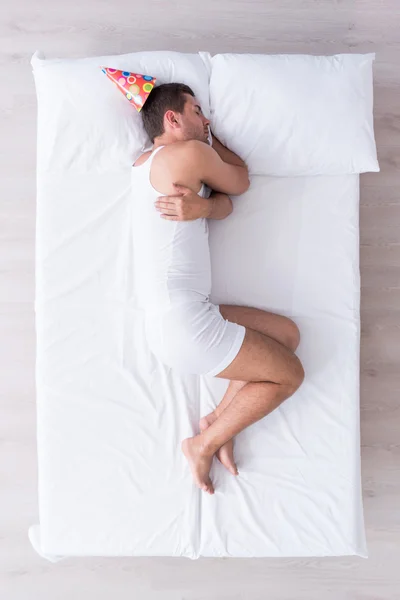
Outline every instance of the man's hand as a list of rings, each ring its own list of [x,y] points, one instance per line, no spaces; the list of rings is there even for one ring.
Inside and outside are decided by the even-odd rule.
[[[177,191],[176,195],[163,196],[159,197],[155,204],[157,210],[161,213],[160,216],[166,220],[177,221],[189,221],[209,217],[213,206],[213,201],[202,197],[185,186],[173,183]]]

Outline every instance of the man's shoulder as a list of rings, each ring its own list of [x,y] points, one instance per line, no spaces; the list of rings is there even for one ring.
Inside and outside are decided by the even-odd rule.
[[[203,147],[207,145],[203,142],[195,139],[193,140],[180,141],[165,145],[162,149],[162,155],[164,159],[170,156],[176,158],[179,154],[183,157],[188,158],[196,155],[196,151],[201,151]],[[149,150],[144,153],[138,157],[133,166],[139,166],[146,161],[152,154],[153,150]]]
[[[138,157],[138,158],[132,166],[139,166],[146,161],[149,157],[151,153],[151,151],[147,151]]]
[[[196,139],[190,139],[192,140],[177,141],[164,147],[171,152],[176,153],[174,152],[185,154],[188,152],[192,152],[201,151],[208,146],[206,143]]]
[[[155,164],[170,166],[173,165],[177,168],[181,168],[185,170],[190,169],[195,169],[202,162],[201,159],[205,151],[207,151],[207,144],[199,140],[194,139],[192,140],[179,141],[167,145],[157,154],[161,157]]]

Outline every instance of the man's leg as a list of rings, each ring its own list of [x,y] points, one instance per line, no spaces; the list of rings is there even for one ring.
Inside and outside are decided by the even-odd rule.
[[[219,405],[210,413],[200,419],[199,424],[200,432],[205,431],[232,400],[238,392],[248,382],[242,381],[237,381],[233,380],[230,381],[227,389]],[[234,460],[233,447],[233,438],[216,451],[216,455],[219,460],[232,474],[237,475],[238,473],[236,464]]]
[[[274,339],[288,348],[293,352],[297,349],[300,341],[300,335],[298,327],[292,320],[285,316],[272,313],[256,308],[231,305],[220,305],[220,311],[223,317],[228,320],[259,332],[269,337]]]
[[[288,348],[271,338],[251,329],[246,329],[245,339],[238,355],[230,365],[217,376],[221,378],[247,382],[210,426],[198,435],[183,440],[182,449],[189,462],[195,481],[200,488],[212,494],[214,490],[209,475],[213,455],[226,443],[241,431],[270,413],[283,401],[294,393],[303,382],[304,372],[300,361]]]
[[[220,311],[223,317],[228,320],[259,332],[274,339],[287,347],[293,352],[297,349],[300,339],[300,334],[297,326],[293,321],[286,317],[255,308],[230,305],[220,305]],[[220,403],[215,410],[200,419],[199,426],[201,432],[208,428],[229,404],[235,396],[247,382],[231,380],[225,394]],[[238,474],[237,467],[234,460],[233,449],[233,437],[217,451],[216,456],[225,467],[233,474]]]

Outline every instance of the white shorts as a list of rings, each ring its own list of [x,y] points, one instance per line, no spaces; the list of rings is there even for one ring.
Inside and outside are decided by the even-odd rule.
[[[237,355],[243,343],[246,330],[244,326],[233,323],[223,318],[218,306],[214,305],[209,302],[191,302],[176,306],[160,313],[146,312],[146,335],[151,350],[160,361],[175,370],[183,374],[192,374],[216,376],[229,366]]]

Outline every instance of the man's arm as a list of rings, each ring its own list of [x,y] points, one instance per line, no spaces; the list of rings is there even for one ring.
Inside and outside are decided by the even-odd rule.
[[[224,157],[237,162],[239,161],[243,164],[236,164],[225,162],[214,148],[203,142],[196,140],[191,140],[186,142],[186,152],[185,157],[187,161],[187,169],[194,171],[198,174],[200,180],[208,185],[212,190],[231,195],[239,195],[247,191],[250,185],[247,166],[233,153],[220,144],[216,144],[219,150]]]
[[[233,206],[231,198],[226,194],[213,191],[209,197],[210,205],[210,211],[208,214],[207,218],[211,219],[222,220],[231,214],[233,210]],[[233,165],[243,167],[247,170],[247,167],[244,161],[237,155],[222,144],[211,131],[212,143],[213,148],[224,162]]]
[[[209,205],[209,210],[205,218],[216,220],[220,220],[224,219],[231,214],[233,210],[233,206],[232,201],[228,195],[218,192],[213,191],[208,199]]]
[[[244,193],[249,187],[248,169],[245,164],[239,157],[224,146],[213,135],[213,142],[216,149],[205,143],[195,140],[184,142],[184,146],[178,143],[170,150],[175,152],[171,166],[173,173],[172,185],[177,193],[159,197],[156,202],[156,209],[161,213],[161,217],[168,220],[182,221],[203,218],[221,220],[232,214],[233,206],[229,195],[238,195]],[[194,191],[192,186],[197,185],[196,176],[213,190],[209,198],[202,198]],[[163,184],[156,182],[156,189],[163,190]],[[178,164],[179,172],[175,171]]]
[[[212,134],[212,146],[217,153],[224,162],[230,164],[243,167],[247,169],[245,162],[238,156],[227,148]]]
[[[208,198],[203,198],[186,186],[174,184],[177,195],[160,196],[155,203],[155,209],[160,213],[160,217],[166,220],[181,221],[189,221],[204,218],[220,220],[225,218],[232,212],[233,208],[232,202],[228,195],[213,191]]]

